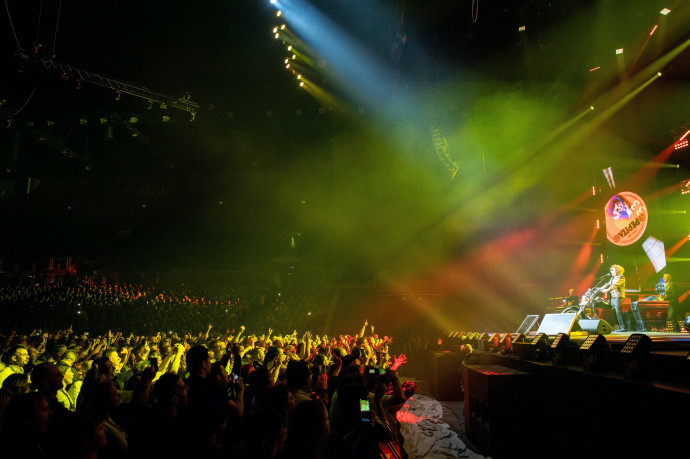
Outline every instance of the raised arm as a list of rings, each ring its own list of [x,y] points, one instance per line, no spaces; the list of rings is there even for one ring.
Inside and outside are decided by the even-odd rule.
[[[358,335],[356,336],[360,337],[364,337],[366,330],[366,328],[368,324],[368,320],[365,320],[365,321]]]

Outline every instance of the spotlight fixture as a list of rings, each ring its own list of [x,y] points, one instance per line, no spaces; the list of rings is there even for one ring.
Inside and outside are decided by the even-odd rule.
[[[522,25],[524,26],[519,26],[518,29],[519,32],[525,31],[526,30],[526,26]]]
[[[272,31],[274,34],[278,32],[278,28],[276,27],[275,26],[272,30]]]
[[[616,49],[616,53],[617,55],[622,54],[623,54],[624,50],[623,48],[618,48],[620,49]]]
[[[282,11],[278,10],[276,13],[276,15],[277,17],[281,17],[282,15]]]
[[[564,333],[559,333],[554,340],[551,345],[552,357],[552,361],[555,366],[561,363],[565,363],[568,359],[567,352],[569,340],[569,335]]]
[[[279,38],[279,33],[275,33],[274,38],[277,39]]]
[[[602,355],[604,351],[608,346],[606,339],[603,335],[597,334],[590,334],[580,347],[580,351],[582,354],[584,367],[584,371],[587,372],[593,371],[599,368],[602,362]]]
[[[668,15],[671,11],[671,10],[667,8],[663,8],[660,12],[661,15]]]
[[[635,377],[645,368],[646,364],[652,344],[651,338],[645,334],[635,333],[628,338],[620,352],[624,359],[626,371],[626,377],[630,379]]]
[[[283,23],[280,27],[280,30],[284,30],[286,27],[285,23],[284,25]]]
[[[674,150],[679,150],[688,147],[689,143],[690,142],[686,139],[679,141],[675,144],[674,145]]]

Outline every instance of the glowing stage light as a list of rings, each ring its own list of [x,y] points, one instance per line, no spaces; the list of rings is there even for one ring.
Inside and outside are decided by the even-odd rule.
[[[596,221],[596,228],[599,229],[600,229],[600,221],[598,218]]]
[[[296,54],[293,54],[292,57],[293,60],[296,59]]]
[[[652,36],[654,34],[658,27],[658,25],[655,25],[651,31],[649,35]]]
[[[278,28],[276,27],[275,26],[272,30],[272,31],[274,34],[278,32]]]
[[[611,189],[615,188],[615,182],[613,176],[612,168],[608,167],[602,171],[605,176],[606,179],[608,184]]]
[[[272,4],[276,4],[277,2],[277,0],[270,0],[271,5]]]
[[[674,150],[679,150],[688,147],[689,143],[690,142],[686,139],[685,139],[678,142],[674,145]]]
[[[671,10],[667,8],[663,8],[660,12],[660,14],[664,15],[668,15],[671,11]]]
[[[283,23],[280,27],[280,30],[284,30],[286,27],[285,23],[284,25]]]
[[[298,80],[301,80],[302,76],[301,74],[298,74],[297,77]]]
[[[304,82],[300,82],[299,86],[302,87],[304,86]]]
[[[592,68],[588,71],[592,72],[600,69],[602,67],[598,66],[593,68]]]
[[[277,17],[281,17],[282,15],[282,11],[278,10],[276,13],[276,15]]]
[[[620,49],[616,49],[616,53],[617,55],[622,54],[623,54],[624,50],[623,48],[618,48]]]
[[[526,26],[522,25],[524,26],[519,26],[518,31],[524,31],[526,30]]]
[[[275,33],[274,38],[277,39],[279,38],[279,33]]]
[[[286,64],[285,68],[288,69],[290,68],[290,64]]]
[[[289,58],[286,58],[284,61],[285,64],[288,64],[289,62]]]
[[[690,194],[690,179],[685,179],[687,180],[682,181],[680,185],[681,187],[681,191],[680,189],[681,195],[683,195]]]
[[[293,49],[292,45],[289,45],[287,48],[288,51],[291,51]]]

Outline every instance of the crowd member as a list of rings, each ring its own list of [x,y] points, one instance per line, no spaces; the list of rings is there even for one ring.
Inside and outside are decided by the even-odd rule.
[[[315,400],[311,399],[297,405],[290,416],[283,458],[288,459],[328,459],[334,457],[328,448],[327,441],[330,434],[330,428],[327,409],[325,403],[321,400]]]
[[[20,343],[11,347],[2,357],[2,362],[5,366],[0,373],[0,385],[11,374],[24,374],[24,366],[26,366],[30,358],[28,348]]]
[[[48,423],[52,416],[48,402],[44,396],[37,392],[31,392],[13,397],[4,411],[2,418],[2,430],[0,434],[0,441],[3,457],[28,459],[43,458],[47,456],[50,449],[46,449],[45,438],[48,431]]]
[[[394,372],[380,373],[382,369],[397,367],[405,362],[404,356],[390,358],[389,349],[392,339],[374,334],[374,328],[366,322],[358,334],[329,336],[296,331],[280,334],[269,328],[267,333],[250,333],[242,326],[235,330],[230,327],[219,329],[204,324],[195,332],[179,333],[145,331],[126,334],[108,332],[92,336],[75,332],[68,326],[57,331],[43,329],[28,336],[14,333],[3,348],[22,342],[36,349],[36,369],[41,393],[66,421],[64,426],[74,426],[76,443],[72,450],[75,456],[123,457],[145,457],[165,451],[164,457],[187,457],[194,452],[211,456],[220,450],[241,457],[276,457],[285,443],[284,457],[365,457],[378,452],[378,442],[392,437],[386,428],[386,413],[394,412],[400,401],[400,385]],[[78,381],[82,384],[77,396],[77,414],[72,414],[58,399],[63,390],[68,394]],[[151,297],[150,292],[128,299],[121,288],[122,303],[132,305]],[[374,384],[361,374],[366,364],[375,369],[380,379]],[[360,403],[366,399],[370,407],[368,422],[362,424]],[[164,302],[166,295],[155,300],[165,311],[173,302]],[[325,407],[329,407],[333,417],[333,429],[329,427]],[[60,430],[52,421],[47,433],[49,437]],[[130,355],[133,365],[125,364]],[[107,445],[102,433],[107,430]],[[43,442],[53,451],[53,444]]]

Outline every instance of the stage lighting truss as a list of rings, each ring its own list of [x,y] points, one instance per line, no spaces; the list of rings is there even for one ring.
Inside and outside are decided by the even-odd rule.
[[[149,101],[153,101],[195,114],[199,107],[197,103],[191,101],[187,92],[184,97],[177,98],[170,96],[153,92],[145,88],[136,86],[117,80],[74,67],[68,64],[57,62],[51,59],[42,58],[35,56],[21,55],[20,57],[28,64],[40,67],[48,71],[59,74],[61,78],[71,78],[80,82],[86,82],[111,89],[115,90],[117,94],[116,101],[120,98],[122,93],[145,99]]]

